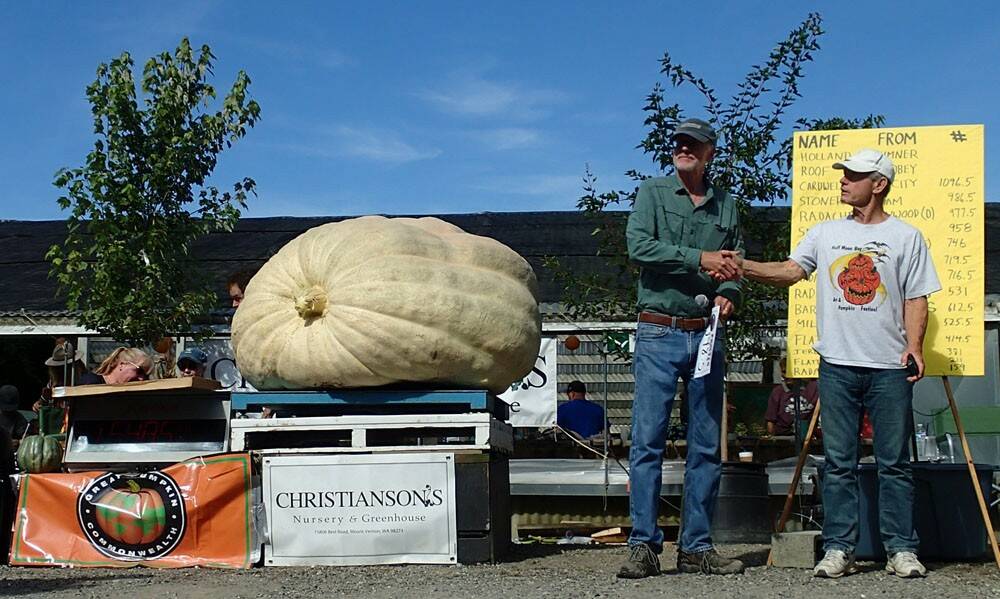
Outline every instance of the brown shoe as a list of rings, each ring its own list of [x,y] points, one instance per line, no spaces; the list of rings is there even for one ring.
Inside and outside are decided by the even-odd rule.
[[[617,577],[619,578],[636,579],[660,575],[660,563],[658,557],[651,547],[644,543],[639,543],[631,546],[629,556],[618,572]]]
[[[678,549],[677,569],[681,572],[688,573],[721,574],[735,574],[742,573],[745,565],[739,560],[722,557],[714,548],[691,554]]]

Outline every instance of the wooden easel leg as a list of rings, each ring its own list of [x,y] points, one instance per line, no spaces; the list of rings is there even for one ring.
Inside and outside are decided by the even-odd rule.
[[[799,454],[793,476],[789,486],[782,512],[774,532],[780,533],[784,531],[784,528],[790,516],[796,490],[809,452],[810,446],[815,430],[819,418],[821,398],[817,400],[813,411],[802,448]],[[773,549],[769,551],[767,562],[768,567],[773,565]]]
[[[948,376],[942,376],[942,381],[960,440],[965,457],[967,466],[980,509],[984,524],[988,535],[995,560],[1000,569],[1000,551],[984,497],[979,483],[970,449],[962,426]]]

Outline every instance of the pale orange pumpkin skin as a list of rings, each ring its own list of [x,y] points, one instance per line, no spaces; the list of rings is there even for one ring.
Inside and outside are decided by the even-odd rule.
[[[529,264],[514,251],[493,239],[472,235],[436,218],[389,218],[370,216],[315,227],[287,244],[252,278],[232,322],[232,344],[241,373],[258,389],[364,387],[403,382],[418,382],[487,389],[499,393],[532,370],[540,344],[540,318],[537,300],[537,281]]]

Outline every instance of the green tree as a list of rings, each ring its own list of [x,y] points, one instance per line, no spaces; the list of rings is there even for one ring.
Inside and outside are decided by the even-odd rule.
[[[745,237],[762,245],[750,248],[756,256],[771,260],[787,257],[789,221],[772,214],[770,219],[750,218],[750,205],[768,205],[788,199],[791,187],[791,136],[780,137],[788,111],[800,96],[798,85],[822,35],[821,16],[812,13],[775,46],[763,64],[753,66],[728,102],[721,103],[715,90],[689,70],[674,61],[667,52],[659,63],[672,88],[691,86],[704,98],[704,112],[720,134],[709,176],[737,198]],[[592,223],[599,254],[606,258],[610,267],[606,272],[576,273],[551,257],[545,262],[564,290],[564,304],[568,316],[576,320],[628,320],[634,316],[638,268],[628,262],[624,231],[627,212],[634,202],[637,186],[630,189],[598,192],[596,178],[588,168],[584,178],[584,193],[577,205]],[[765,355],[764,326],[784,317],[784,290],[744,281],[745,302],[728,328],[730,350],[747,357]],[[644,104],[646,135],[637,147],[650,156],[660,173],[673,173],[670,143],[675,128],[685,117],[679,103],[667,103],[665,87],[657,81]],[[794,125],[805,130],[880,126],[882,117],[870,116],[863,119],[799,119]],[[648,176],[634,169],[625,173],[635,183]]]
[[[69,212],[66,241],[49,249],[47,259],[71,310],[80,310],[80,324],[125,342],[152,341],[167,333],[190,331],[199,317],[207,313],[217,304],[216,294],[189,255],[192,241],[206,234],[234,229],[249,194],[255,194],[255,182],[248,177],[234,184],[232,191],[222,192],[206,183],[222,150],[244,136],[260,117],[260,106],[247,96],[250,78],[241,70],[217,111],[210,108],[218,96],[210,81],[214,56],[206,44],[196,54],[185,37],[173,53],[165,52],[146,61],[139,90],[133,76],[134,62],[127,52],[97,68],[97,78],[86,90],[92,109],[96,140],[82,167],[57,171],[54,184],[64,191],[57,204]]]

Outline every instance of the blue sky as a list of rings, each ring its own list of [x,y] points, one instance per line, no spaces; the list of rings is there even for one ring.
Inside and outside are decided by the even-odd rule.
[[[0,52],[6,86],[0,97],[0,219],[62,219],[51,178],[59,167],[81,165],[94,140],[85,90],[98,64],[128,50],[140,66],[150,55],[175,48],[182,35],[211,46],[217,57],[214,84],[222,92],[242,67],[252,78],[251,94],[262,105],[262,119],[242,142],[223,153],[212,182],[224,188],[245,175],[257,179],[259,198],[252,201],[248,216],[293,215],[421,214],[575,209],[586,164],[597,176],[602,190],[625,185],[624,170],[654,171],[650,160],[634,147],[644,136],[642,105],[658,74],[658,60],[665,51],[728,97],[746,72],[813,9],[823,15],[826,34],[800,88],[803,96],[791,116],[859,116],[882,113],[890,126],[986,123],[986,198],[1000,201],[997,165],[990,157],[1000,138],[1000,6],[995,2],[765,2],[529,2],[523,1],[254,3],[250,2],[4,2],[0,6]],[[676,95],[695,117],[701,104],[690,94]]]

